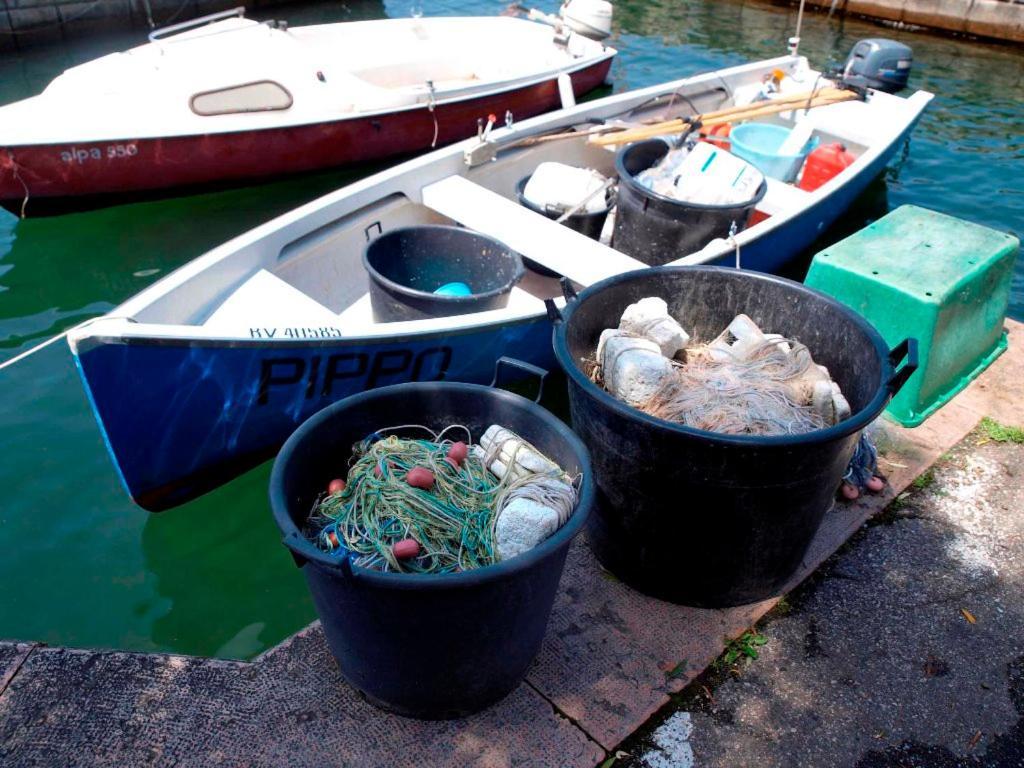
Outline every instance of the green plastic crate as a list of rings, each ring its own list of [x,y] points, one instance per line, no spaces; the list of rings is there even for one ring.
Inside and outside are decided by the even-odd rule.
[[[1020,241],[1010,235],[922,208],[906,204],[862,230],[814,256],[805,284],[831,295],[860,313],[877,328],[891,348],[908,336],[918,339],[920,365],[887,409],[890,416],[905,426],[916,426],[955,395],[1007,348],[1003,323],[1009,301],[1013,264]]]

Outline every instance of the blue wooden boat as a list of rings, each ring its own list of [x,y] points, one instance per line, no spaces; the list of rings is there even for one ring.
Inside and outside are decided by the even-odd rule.
[[[581,285],[646,265],[517,204],[516,184],[543,161],[555,160],[614,174],[614,154],[586,140],[547,140],[553,133],[657,120],[727,107],[780,70],[807,89],[822,81],[802,57],[787,56],[703,74],[577,106],[501,129],[396,166],[294,210],[197,258],[104,316],[69,334],[69,342],[103,434],[128,493],[140,505],[155,512],[187,501],[272,456],[298,424],[328,403],[371,387],[415,380],[488,381],[497,357],[505,354],[544,366],[551,366],[550,326],[543,300],[561,295],[558,280],[532,271],[513,289],[507,308],[464,315],[395,322],[375,322],[368,297],[368,278],[360,260],[365,242],[380,232],[414,224],[457,223],[491,236],[533,261]],[[924,91],[905,97],[870,91],[867,99],[774,116],[776,121],[808,120],[820,141],[840,141],[857,157],[853,164],[812,193],[769,179],[767,193],[759,205],[759,221],[728,240],[714,240],[696,253],[680,254],[673,264],[734,263],[738,245],[742,267],[773,272],[812,243],[879,174],[910,132],[932,96]]]

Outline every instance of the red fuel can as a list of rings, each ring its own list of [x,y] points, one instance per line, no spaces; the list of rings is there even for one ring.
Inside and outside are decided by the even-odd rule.
[[[729,137],[731,130],[731,123],[726,123],[708,128],[702,129],[700,133],[702,140],[712,144],[724,150],[729,151],[730,147]]]
[[[798,185],[802,189],[806,191],[813,191],[833,178],[855,161],[855,157],[839,142],[822,145],[809,154],[804,164],[803,173]]]

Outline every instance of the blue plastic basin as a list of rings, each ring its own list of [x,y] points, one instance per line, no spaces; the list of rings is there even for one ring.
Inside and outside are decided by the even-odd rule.
[[[779,125],[763,123],[746,123],[734,127],[729,134],[732,153],[757,167],[765,175],[784,182],[794,181],[806,157],[819,143],[818,137],[813,137],[806,143],[801,152],[794,154],[780,154],[778,150],[790,133],[790,129]]]

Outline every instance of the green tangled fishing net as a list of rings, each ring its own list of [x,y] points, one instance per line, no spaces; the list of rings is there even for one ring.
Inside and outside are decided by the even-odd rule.
[[[353,565],[384,571],[443,574],[483,567],[496,562],[495,538],[496,502],[504,486],[476,456],[468,455],[457,469],[444,459],[452,442],[443,436],[452,429],[463,429],[469,444],[469,433],[465,428],[451,427],[429,439],[410,439],[392,435],[378,439],[376,434],[355,446],[345,490],[319,499],[310,521],[319,547],[328,551],[351,552]],[[406,480],[407,473],[418,466],[431,470],[435,481],[431,490],[411,487]],[[419,556],[403,560],[396,558],[391,547],[397,542],[412,538],[420,544]]]

